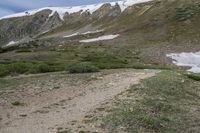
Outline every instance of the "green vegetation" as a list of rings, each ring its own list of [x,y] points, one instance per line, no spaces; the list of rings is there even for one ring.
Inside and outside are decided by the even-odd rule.
[[[117,129],[121,128],[128,132],[171,132],[198,132],[200,125],[200,118],[198,117],[200,114],[199,110],[200,108],[199,104],[200,102],[200,94],[199,96],[200,88],[199,90],[200,83],[191,80],[185,76],[178,73],[169,71],[166,71],[161,73],[156,76],[149,79],[143,80],[141,84],[136,86],[131,87],[128,91],[127,99],[118,100],[117,108],[103,119],[103,123],[102,126],[114,132],[116,128]]]
[[[20,53],[21,52],[33,52],[31,50],[26,48],[24,48],[16,50],[16,52]]]
[[[67,67],[67,71],[69,71],[69,73],[86,73],[97,72],[100,70],[98,68],[94,66],[87,63],[74,63],[76,64],[71,64],[71,65]]]
[[[70,131],[57,131],[57,133],[70,133]]]
[[[190,74],[186,74],[187,77],[191,79],[196,81],[200,81],[200,75],[199,74],[195,74],[191,73]]]
[[[136,64],[132,64],[128,67],[136,69],[160,69],[167,70],[172,69],[170,67],[163,65],[158,65],[150,64],[138,63],[134,63]]]
[[[2,48],[0,46],[0,53],[3,53],[4,52]]]
[[[185,7],[180,8],[176,8],[176,13],[174,17],[175,20],[180,21],[185,21],[194,17],[195,16],[200,15],[200,3],[193,3],[192,5],[188,5]]]
[[[34,63],[18,62],[14,62],[16,63],[6,64],[0,64],[0,77],[6,76],[9,75],[27,74],[30,73],[43,73],[55,71],[55,70],[52,66],[42,63]]]
[[[56,133],[71,133],[71,130],[69,129],[65,129],[61,127],[59,127],[58,126],[57,131]]]
[[[0,78],[0,87],[2,91],[4,88],[14,86],[15,90],[16,89],[16,85],[18,85],[20,80],[13,79],[11,80],[3,78]],[[1,92],[0,94],[1,96]]]
[[[9,73],[8,69],[6,67],[0,66],[0,77],[2,77],[8,75]]]
[[[66,70],[72,73],[95,72],[100,70],[97,69],[112,69],[123,68],[146,69],[169,69],[167,66],[150,64],[147,64],[142,61],[139,56],[139,52],[134,49],[130,49],[126,48],[122,49],[120,48],[107,45],[97,44],[80,44],[76,45],[70,45],[66,48],[55,48],[45,49],[45,51],[40,51],[30,52],[26,51],[27,49],[23,50],[19,52],[18,50],[15,52],[2,53],[0,57],[0,77],[11,75],[26,74],[33,73],[31,74],[38,73],[42,73],[58,71],[62,71]]]

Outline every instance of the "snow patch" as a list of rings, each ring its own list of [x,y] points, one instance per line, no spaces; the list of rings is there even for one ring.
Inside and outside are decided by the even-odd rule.
[[[70,35],[64,36],[64,38],[67,38],[79,35],[78,31],[77,33],[74,33]]]
[[[77,32],[70,35],[64,36],[62,37],[66,38],[73,37],[73,36],[82,35],[91,34],[98,33],[103,31],[105,30],[97,30],[95,31],[89,31],[82,33]]]
[[[98,33],[103,31],[105,30],[97,30],[95,31],[88,31],[80,34],[83,34],[81,35],[91,34]]]
[[[51,30],[47,30],[43,32],[41,33],[44,34],[45,34],[49,32]]]
[[[85,43],[94,42],[106,40],[110,40],[115,38],[119,36],[119,34],[115,35],[106,35],[95,38],[82,40],[78,41],[81,42]]]
[[[9,43],[4,46],[13,46],[19,42],[11,41]]]
[[[112,2],[110,3],[112,6],[116,6],[114,5],[118,4],[121,10],[122,13],[126,8],[127,8],[131,6],[136,4],[148,2],[153,0],[125,0],[123,1]]]
[[[58,13],[61,20],[64,20],[64,16],[66,13],[73,14],[71,13],[82,12],[80,13],[86,12],[86,11],[91,13],[92,14],[97,10],[103,5],[107,3],[98,3],[100,4],[88,5],[79,6],[69,7],[46,7],[38,9],[26,11],[26,12],[19,13],[6,16],[0,18],[0,20],[4,19],[17,17],[30,16],[35,14],[41,11],[46,10],[50,10],[52,11],[49,16],[50,17],[54,15],[56,11]],[[122,13],[126,8],[135,4],[143,3],[148,2],[153,0],[123,0],[125,1],[110,2],[111,6],[115,6],[117,3],[120,7]]]
[[[186,66],[191,67],[188,71],[196,73],[200,73],[200,52],[192,53],[193,52],[188,53],[182,52],[184,53],[175,53],[167,54],[166,56],[171,58],[172,60],[173,58],[173,63],[177,65],[178,66]]]

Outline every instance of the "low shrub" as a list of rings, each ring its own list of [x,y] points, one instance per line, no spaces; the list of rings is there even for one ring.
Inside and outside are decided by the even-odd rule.
[[[0,66],[0,77],[1,77],[5,76],[9,74],[9,72],[6,68],[5,66],[1,65]]]
[[[1,64],[0,67],[0,77],[3,77],[9,75],[14,75],[23,74],[28,73],[26,74],[31,73],[35,74],[38,73],[43,73],[56,71],[56,69],[47,64],[43,63],[32,63],[18,62],[14,62],[16,63],[6,64]]]
[[[33,52],[29,49],[23,48],[15,51],[18,53],[29,52]]]
[[[196,81],[200,81],[200,75],[198,74],[186,74],[187,77],[191,79]]]
[[[22,74],[28,71],[31,66],[31,64],[21,62],[17,62],[15,63],[14,63],[6,65],[6,67],[10,74],[15,74],[13,75],[18,74]]]
[[[3,53],[4,51],[0,46],[0,53]]]
[[[29,73],[45,73],[54,71],[55,70],[48,65],[43,63],[41,64],[36,64],[32,66],[29,70]]]
[[[90,64],[86,63],[75,63],[73,64],[69,66],[68,66],[66,70],[70,72],[68,73],[86,73],[97,72],[100,70],[98,68]]]
[[[81,58],[83,59],[80,61],[90,62],[95,66],[96,66],[101,69],[110,69],[125,68],[128,64],[128,62],[122,58],[120,58],[111,54],[105,53],[107,54],[101,53],[90,53],[85,56]]]
[[[180,21],[178,22],[185,21],[191,19],[195,16],[196,16],[200,15],[200,3],[196,3],[188,5],[186,7],[178,8],[176,8],[176,12],[174,18],[173,16],[174,20]]]
[[[172,69],[170,67],[163,65],[156,65],[150,64],[138,63],[134,63],[136,64],[132,64],[128,67],[136,69],[157,69],[168,70]]]

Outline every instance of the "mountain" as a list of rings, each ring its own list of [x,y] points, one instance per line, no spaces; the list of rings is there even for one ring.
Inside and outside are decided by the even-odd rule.
[[[1,42],[7,42],[13,40],[18,40],[28,36],[30,37],[34,37],[39,34],[43,34],[45,32],[55,29],[59,27],[65,26],[67,31],[70,27],[74,27],[76,25],[81,25],[83,26],[92,23],[107,19],[107,21],[108,21],[117,16],[126,10],[128,7],[136,4],[151,1],[149,0],[125,0],[127,1],[122,1],[107,3],[102,3],[94,5],[79,6],[73,7],[47,7],[39,9],[24,12],[7,16],[0,18],[0,24]]]
[[[48,7],[7,16],[0,18],[0,52],[4,53],[1,54],[0,61],[5,62],[9,61],[10,62],[22,61],[29,62],[44,62],[52,65],[62,65],[59,69],[63,70],[65,66],[75,62],[89,62],[101,68],[142,67],[143,64],[152,67],[151,65],[159,66],[160,65],[175,67],[166,55],[170,53],[179,52],[197,52],[200,48],[199,44],[200,40],[199,15],[200,17],[200,0],[126,0],[115,2],[73,7]],[[24,51],[29,51],[29,53],[25,53]]]

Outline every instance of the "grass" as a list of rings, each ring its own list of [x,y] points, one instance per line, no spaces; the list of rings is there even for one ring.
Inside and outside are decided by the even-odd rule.
[[[14,80],[16,79],[10,80],[2,78],[0,78],[0,86],[1,90],[7,87],[16,86],[19,82],[19,80]]]
[[[65,131],[58,131],[55,133],[70,133],[72,131],[68,130],[63,130]]]
[[[26,48],[22,48],[15,51],[19,53],[22,52],[32,52],[32,50]]]
[[[152,4],[151,10],[149,10],[142,15],[140,13],[148,9],[143,4],[139,6],[137,10],[133,10],[133,14],[129,14],[124,13],[115,19],[111,20],[108,22],[99,22],[98,24],[102,25],[102,29],[105,25],[106,32],[115,33],[117,30],[121,35],[120,37],[115,39],[112,41],[99,42],[92,44],[81,44],[76,41],[72,38],[68,39],[50,38],[47,39],[36,41],[32,44],[28,44],[35,47],[19,48],[13,50],[13,48],[1,49],[0,48],[0,52],[5,52],[0,56],[0,60],[8,59],[14,62],[16,61],[37,62],[41,62],[47,64],[53,64],[55,71],[63,71],[66,67],[75,62],[81,63],[84,62],[88,62],[92,65],[100,69],[132,68],[139,69],[168,69],[168,67],[159,65],[155,65],[152,63],[165,63],[162,58],[157,58],[157,56],[165,56],[163,52],[168,44],[171,47],[168,49],[174,49],[175,45],[171,42],[165,44],[164,42],[168,42],[170,40],[176,40],[175,36],[177,35],[180,40],[185,40],[185,37],[182,37],[182,34],[189,38],[189,42],[195,40],[199,38],[197,33],[199,33],[198,28],[199,24],[197,20],[193,22],[197,22],[197,26],[193,27],[187,26],[183,27],[180,23],[175,23],[173,21],[166,19],[166,15],[172,16],[176,15],[174,18],[178,20],[193,13],[198,14],[199,10],[199,3],[195,4],[189,5],[184,2],[167,2],[155,1],[148,4],[150,7]],[[50,32],[45,35],[46,36],[59,32],[76,28],[82,27],[85,23],[76,23],[69,26],[64,25]],[[34,46],[37,42],[42,44],[46,42],[51,44],[52,51],[48,50],[48,46],[42,47],[44,46]],[[142,54],[136,53],[137,50],[142,53],[145,53],[143,58],[146,58],[146,60],[141,58]],[[60,45],[60,42],[64,42],[63,47],[59,48],[56,46]],[[179,44],[186,45],[181,42],[175,42],[175,44]],[[192,46],[186,46],[190,47],[194,49],[199,49]],[[188,35],[189,31],[195,31]],[[156,14],[159,12],[163,12],[163,14]],[[195,39],[190,38],[195,35]],[[8,72],[4,71],[2,75]],[[186,5],[186,7],[178,5]],[[30,52],[33,48],[34,52]],[[159,49],[162,53],[158,53]],[[14,51],[11,53],[7,51]],[[199,44],[196,41],[195,44]],[[8,55],[7,52],[12,55]],[[37,48],[39,49],[37,52]],[[173,30],[174,32],[170,31]]]
[[[176,9],[176,13],[174,17],[174,19],[181,22],[181,21],[185,21],[191,19],[195,16],[200,15],[200,3],[192,3],[194,4],[190,4],[185,7],[177,8]]]
[[[88,73],[95,72],[99,72],[99,69],[96,67],[87,63],[74,63],[76,64],[71,64],[71,65],[67,67],[67,71],[69,71],[69,73]]]
[[[0,53],[3,53],[4,52],[3,48],[0,47]]]
[[[166,72],[162,72],[156,76],[149,79],[143,80],[141,84],[136,86],[131,87],[128,91],[127,99],[122,100],[118,100],[117,109],[111,112],[105,117],[103,118],[103,122],[102,127],[107,129],[111,132],[116,132],[119,128],[129,132],[171,132],[169,133],[178,132],[198,132],[200,128],[200,118],[198,117],[200,114],[199,110],[200,108],[199,104],[200,102],[200,94],[199,96],[200,88],[199,90],[200,83],[195,82],[186,76],[178,73],[169,71],[164,71]]]
[[[200,81],[200,75],[199,74],[189,73],[191,74],[186,74],[187,77],[191,79],[196,81]]]
[[[53,67],[47,64],[43,63],[38,63],[40,62],[35,63],[25,62],[14,62],[16,63],[6,64],[0,64],[0,77],[3,77],[9,75],[16,75],[23,74],[34,73],[32,74],[37,73],[42,73],[51,72],[55,71]]]
[[[158,65],[150,64],[138,63],[134,63],[136,64],[132,64],[128,67],[136,69],[157,69],[166,70],[170,70],[171,68],[165,65]]]
[[[71,73],[94,72],[98,71],[98,69],[112,69],[123,68],[146,69],[170,69],[166,66],[149,64],[146,64],[140,59],[138,50],[136,53],[135,49],[124,48],[124,49],[107,45],[102,45],[101,43],[97,44],[82,44],[69,46],[65,48],[52,48],[41,51],[27,52],[29,51],[18,51],[10,53],[2,53],[0,57],[0,78],[9,75],[14,75],[34,73],[43,73],[57,71],[62,71],[66,70]]]

